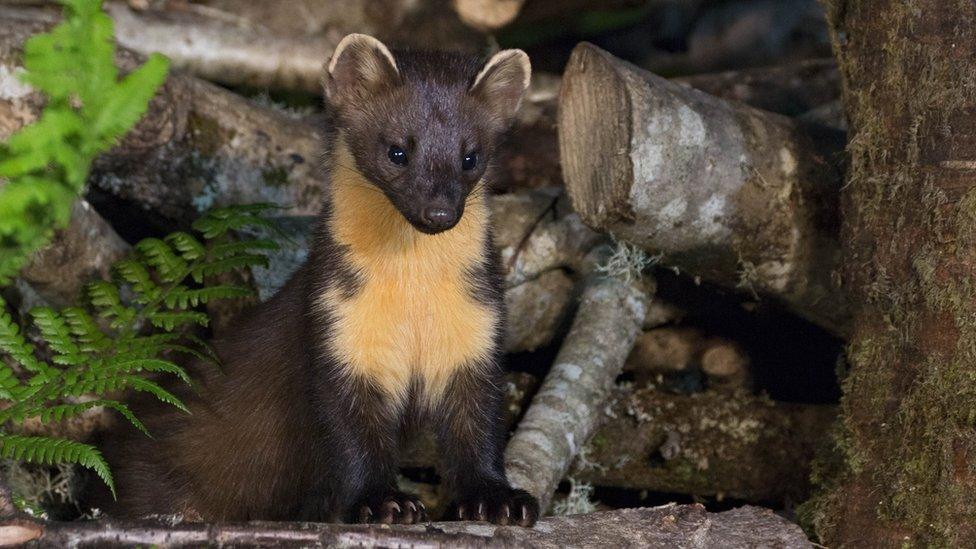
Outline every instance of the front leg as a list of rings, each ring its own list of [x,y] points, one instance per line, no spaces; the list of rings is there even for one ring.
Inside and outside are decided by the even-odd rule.
[[[503,381],[497,362],[492,360],[465,368],[455,374],[442,397],[435,413],[437,438],[442,454],[442,468],[445,479],[455,498],[446,518],[460,520],[481,520],[503,525],[512,524],[531,527],[536,521],[540,512],[536,498],[523,490],[512,488],[505,475],[503,458],[504,426],[502,413]]]
[[[328,452],[333,455],[335,461],[326,473],[330,485],[326,496],[331,499],[340,519],[352,522],[398,524],[411,524],[427,520],[425,507],[417,497],[397,490],[397,478],[400,432],[403,422],[402,404],[394,397],[377,388],[366,379],[342,374],[319,388],[323,420],[327,427]]]

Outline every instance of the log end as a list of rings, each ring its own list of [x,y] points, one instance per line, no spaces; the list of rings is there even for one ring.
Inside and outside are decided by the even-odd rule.
[[[567,190],[575,209],[587,224],[598,229],[605,229],[616,220],[632,220],[628,197],[633,178],[632,162],[629,153],[631,146],[632,125],[630,100],[626,85],[613,58],[592,44],[581,43],[574,49],[566,68],[559,98],[558,120],[560,153]]]
[[[39,525],[28,520],[13,519],[0,525],[0,547],[15,547],[36,540],[42,536],[44,532],[43,528]]]
[[[519,15],[525,0],[453,0],[453,8],[463,23],[480,31],[485,32],[494,31],[511,23]]]

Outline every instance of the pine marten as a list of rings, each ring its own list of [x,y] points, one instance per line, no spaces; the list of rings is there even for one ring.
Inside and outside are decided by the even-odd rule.
[[[307,261],[276,296],[244,315],[226,336],[212,342],[222,362],[221,372],[199,373],[197,391],[183,393],[192,414],[163,410],[142,412],[154,439],[136,435],[116,444],[108,456],[117,480],[118,501],[106,510],[112,516],[137,517],[153,513],[178,513],[204,520],[297,520],[411,523],[426,520],[425,508],[415,496],[398,491],[396,479],[402,441],[420,425],[432,427],[443,455],[439,471],[455,499],[448,518],[530,526],[538,519],[538,503],[529,493],[510,487],[503,468],[502,371],[499,364],[504,315],[501,286],[492,245],[487,194],[493,160],[501,138],[513,120],[530,78],[530,62],[522,50],[502,50],[484,63],[474,57],[450,53],[392,52],[375,38],[355,33],[342,40],[324,70],[323,87],[333,123],[327,139],[328,196]]]

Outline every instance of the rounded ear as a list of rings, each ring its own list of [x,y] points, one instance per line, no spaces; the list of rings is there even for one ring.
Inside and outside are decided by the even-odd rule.
[[[511,49],[498,52],[488,60],[484,67],[476,77],[469,89],[469,93],[480,98],[485,101],[498,117],[509,123],[514,118],[525,92],[529,86],[531,75],[531,66],[528,55],[524,51],[517,49]]]
[[[326,99],[333,104],[340,104],[359,94],[367,95],[375,93],[387,87],[391,88],[400,84],[401,80],[395,59],[389,49],[377,39],[365,34],[349,34],[340,41],[325,68],[322,83]]]

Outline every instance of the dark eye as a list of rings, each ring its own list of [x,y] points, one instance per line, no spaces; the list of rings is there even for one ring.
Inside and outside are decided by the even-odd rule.
[[[462,169],[465,171],[469,171],[473,169],[477,166],[478,160],[478,156],[476,152],[471,152],[463,157],[462,162]]]
[[[401,148],[395,145],[394,145],[389,148],[388,157],[390,161],[397,165],[403,166],[407,165],[408,161],[407,155],[405,151]]]

